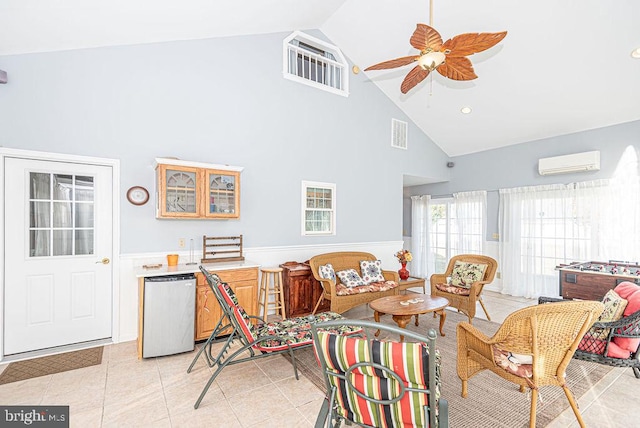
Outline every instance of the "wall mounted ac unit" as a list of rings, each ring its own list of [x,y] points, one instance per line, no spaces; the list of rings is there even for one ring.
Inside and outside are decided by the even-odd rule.
[[[600,151],[592,151],[586,152],[554,157],[544,158],[539,159],[538,166],[539,175],[547,175],[600,170]]]

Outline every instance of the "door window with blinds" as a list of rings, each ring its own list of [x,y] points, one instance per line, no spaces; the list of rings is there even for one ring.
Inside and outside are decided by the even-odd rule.
[[[50,173],[29,172],[29,257],[36,257],[82,255],[94,254],[94,178],[90,176],[71,175]]]
[[[335,235],[336,199],[336,188],[335,184],[302,181],[302,199],[303,203],[302,214],[302,235]]]

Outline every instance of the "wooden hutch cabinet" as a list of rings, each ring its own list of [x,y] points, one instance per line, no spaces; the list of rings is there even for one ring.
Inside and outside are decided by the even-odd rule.
[[[287,317],[297,317],[311,314],[319,298],[322,294],[322,287],[312,274],[310,266],[306,263],[291,261],[280,265],[283,270],[283,288],[285,303],[285,313]],[[325,299],[316,312],[328,311],[330,307],[330,301]]]
[[[243,168],[224,165],[217,165],[161,158],[156,158],[157,181],[156,218],[202,219],[206,218],[215,219],[240,218],[240,173]]]
[[[239,303],[249,315],[258,316],[258,304],[257,300],[258,280],[258,267],[252,268],[244,268],[216,271],[216,268],[208,268],[209,271],[218,275],[222,281],[228,283],[236,295]],[[196,274],[196,301],[195,340],[205,340],[210,336],[222,314],[222,310],[208,284],[205,277],[202,273],[198,272]]]

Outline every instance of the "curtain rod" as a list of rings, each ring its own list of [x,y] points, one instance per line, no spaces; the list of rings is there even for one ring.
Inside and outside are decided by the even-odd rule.
[[[430,194],[431,198],[451,198],[453,197],[453,193],[451,193],[449,194],[431,195]],[[492,189],[490,190],[485,190],[487,192],[499,192],[499,189]],[[485,189],[481,189],[483,190]],[[456,193],[458,193],[457,191]]]

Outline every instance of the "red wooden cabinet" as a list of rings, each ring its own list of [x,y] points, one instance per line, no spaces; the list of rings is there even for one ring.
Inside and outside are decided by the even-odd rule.
[[[318,300],[322,294],[322,287],[314,277],[308,264],[294,261],[290,261],[280,265],[283,270],[283,288],[285,303],[285,313],[287,317],[297,317],[311,314]],[[316,312],[321,312],[329,310],[330,306],[330,301],[325,299]]]

